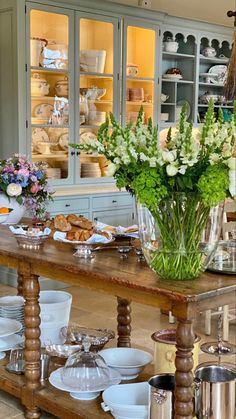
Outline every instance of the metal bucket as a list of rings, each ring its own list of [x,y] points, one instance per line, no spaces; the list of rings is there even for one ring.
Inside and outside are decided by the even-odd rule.
[[[232,364],[232,370],[229,365],[227,367],[221,364],[204,363],[199,365],[195,371],[195,414],[198,419],[235,419],[236,411],[236,371],[234,366]]]
[[[149,419],[174,419],[174,397],[175,379],[174,374],[160,374],[151,378],[148,382],[150,386],[149,391]]]

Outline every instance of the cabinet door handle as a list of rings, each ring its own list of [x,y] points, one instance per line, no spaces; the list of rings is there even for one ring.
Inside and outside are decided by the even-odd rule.
[[[80,152],[78,150],[76,153],[76,156],[79,156],[80,154]]]
[[[98,218],[96,217],[95,216],[94,221],[98,221]]]
[[[71,151],[71,156],[74,156],[75,154],[75,152],[73,151]]]
[[[117,203],[117,200],[112,200],[112,203]]]
[[[65,204],[65,207],[70,207],[70,204]]]

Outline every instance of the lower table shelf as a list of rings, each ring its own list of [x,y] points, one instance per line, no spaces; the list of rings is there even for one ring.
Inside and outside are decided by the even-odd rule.
[[[41,409],[61,419],[105,419],[112,418],[111,414],[107,412],[106,413],[101,409],[102,396],[90,401],[85,401],[73,400],[68,393],[64,392],[53,387],[48,381],[45,386],[35,392],[34,399],[35,405]],[[24,375],[18,375],[7,372],[5,366],[8,361],[8,357],[0,362],[0,389],[20,399],[22,398],[22,390],[25,385],[25,379]],[[136,381],[146,381],[153,375],[153,365],[148,365]],[[124,382],[128,383],[129,381]]]

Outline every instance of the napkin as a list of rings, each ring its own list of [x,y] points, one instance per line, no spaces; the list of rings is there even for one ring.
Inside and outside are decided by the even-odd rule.
[[[29,236],[28,231],[23,229],[22,227],[14,228],[16,227],[10,226],[9,227],[10,230],[13,234],[18,235],[25,235]],[[46,236],[50,235],[51,231],[51,229],[47,227],[42,231],[40,231],[32,235],[33,236]]]
[[[138,238],[139,238],[139,234],[137,230],[137,232],[130,232],[129,229],[137,229],[138,231],[138,226],[137,225],[133,225],[129,227],[117,226],[119,227],[114,227],[115,232],[117,232],[114,234],[123,234],[127,236],[127,237]],[[108,225],[100,222],[97,222],[96,225],[97,230],[104,230],[109,231],[105,229],[109,226]],[[109,227],[111,227],[110,225]]]
[[[109,235],[110,237],[108,238],[99,234],[95,233],[86,241],[84,242],[79,241],[75,241],[67,240],[66,237],[66,233],[62,232],[56,231],[53,236],[54,240],[61,241],[69,243],[79,243],[94,244],[101,243],[105,244],[109,243],[112,239],[112,235],[111,234]]]

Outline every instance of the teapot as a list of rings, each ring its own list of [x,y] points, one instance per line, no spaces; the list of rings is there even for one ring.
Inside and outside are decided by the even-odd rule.
[[[202,53],[204,53],[202,54],[206,57],[212,58],[215,57],[217,53],[215,49],[213,47],[207,46],[209,47],[204,48]]]
[[[166,102],[167,99],[168,101],[169,96],[164,94],[165,93],[161,93],[161,98],[160,96],[161,102],[162,103]]]

